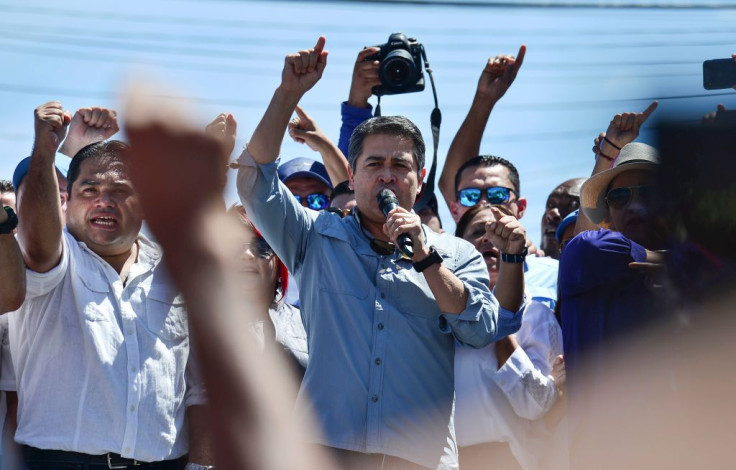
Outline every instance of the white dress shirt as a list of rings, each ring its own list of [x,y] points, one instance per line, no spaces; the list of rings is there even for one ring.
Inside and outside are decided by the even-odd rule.
[[[138,260],[131,266],[126,286],[111,266],[65,230],[63,234],[63,252],[60,263],[49,272],[39,273],[27,270],[27,292],[25,304],[10,318],[11,348],[19,395],[17,442],[38,448],[71,451],[97,455],[111,452],[142,461],[158,461],[180,457],[188,451],[188,438],[184,424],[186,406],[204,403],[204,389],[202,383],[192,383],[187,318],[182,298],[173,285],[161,261],[161,250],[141,234],[138,238]]]
[[[538,460],[544,450],[544,442],[540,441],[539,432],[544,423],[537,423],[556,401],[557,393],[551,373],[553,361],[557,355],[562,354],[562,343],[561,330],[552,311],[536,300],[526,304],[517,338],[519,346],[499,370],[494,344],[476,350],[457,343],[455,359],[455,379],[456,395],[455,426],[458,445],[462,447],[491,442],[508,442],[514,455],[525,470],[538,469]]]

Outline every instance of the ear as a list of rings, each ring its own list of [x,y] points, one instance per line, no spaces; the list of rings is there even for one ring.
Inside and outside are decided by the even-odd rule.
[[[426,168],[425,168],[421,171],[416,193],[417,197],[420,194],[426,174]]]
[[[520,198],[516,201],[518,209],[518,214],[517,219],[522,219],[523,216],[527,207],[527,202],[526,198]]]
[[[351,191],[355,191],[354,188],[354,177],[352,169],[350,165],[348,165],[347,172],[348,170],[349,183],[349,187]]]

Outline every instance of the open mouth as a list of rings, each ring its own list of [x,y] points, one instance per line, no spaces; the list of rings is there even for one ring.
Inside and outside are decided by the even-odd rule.
[[[116,228],[119,222],[113,217],[107,216],[98,216],[90,219],[90,223],[95,227],[107,230],[112,230]]]
[[[491,266],[492,268],[497,269],[498,258],[498,254],[497,250],[493,249],[489,250],[480,251],[487,265]]]

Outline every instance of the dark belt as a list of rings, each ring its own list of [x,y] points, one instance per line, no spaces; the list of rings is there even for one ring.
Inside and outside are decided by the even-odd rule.
[[[100,467],[111,469],[144,468],[167,470],[181,470],[187,461],[185,457],[177,459],[154,462],[143,462],[123,457],[120,454],[110,453],[99,455],[95,455],[66,451],[40,449],[33,447],[22,445],[21,448],[23,459],[26,464],[65,464]]]

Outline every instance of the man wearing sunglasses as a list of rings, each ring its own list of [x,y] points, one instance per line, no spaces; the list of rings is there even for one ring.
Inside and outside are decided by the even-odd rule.
[[[662,254],[655,251],[664,248],[666,233],[659,222],[656,177],[659,163],[656,149],[641,143],[630,143],[622,148],[612,168],[596,173],[581,187],[581,209],[577,223],[577,230],[589,224],[598,229],[583,231],[567,243],[560,259],[560,287],[562,324],[570,408],[570,437],[572,468],[581,468],[573,464],[585,447],[580,441],[587,439],[605,406],[601,393],[593,388],[603,377],[607,369],[606,364],[614,358],[609,346],[657,317],[655,304],[657,288],[653,270],[647,268],[661,261]],[[615,143],[605,145],[606,152]]]
[[[332,190],[332,185],[329,177],[324,165],[317,161],[302,157],[287,161],[278,167],[278,173],[279,179],[284,183],[300,204],[304,207],[317,211],[327,209],[330,204],[330,194]]]

